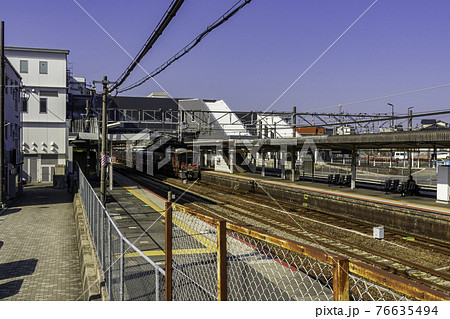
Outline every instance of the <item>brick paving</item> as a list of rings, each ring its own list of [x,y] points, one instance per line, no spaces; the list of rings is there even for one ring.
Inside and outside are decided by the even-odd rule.
[[[77,300],[82,293],[81,278],[73,213],[72,200],[73,196],[64,189],[54,189],[49,185],[30,186],[25,187],[24,193],[13,206],[0,213],[0,300],[54,301]]]

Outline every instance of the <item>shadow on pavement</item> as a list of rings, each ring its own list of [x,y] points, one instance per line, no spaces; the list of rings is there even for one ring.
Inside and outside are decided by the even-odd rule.
[[[43,185],[30,185],[24,188],[23,194],[16,202],[14,206],[16,207],[37,206],[46,206],[55,204],[68,203],[72,203],[74,194],[70,192],[67,192],[67,188],[65,189],[61,189],[53,188],[52,185],[45,184]]]
[[[6,209],[3,213],[2,212],[0,216],[4,216],[13,214],[18,212],[21,211],[21,208],[13,208],[9,209]]]
[[[8,279],[27,275],[31,275],[35,271],[38,260],[36,259],[29,259],[7,263],[0,264],[0,280]]]
[[[16,295],[19,292],[24,280],[20,279],[21,280],[17,280],[9,282],[4,284],[0,284],[0,300],[9,297]]]

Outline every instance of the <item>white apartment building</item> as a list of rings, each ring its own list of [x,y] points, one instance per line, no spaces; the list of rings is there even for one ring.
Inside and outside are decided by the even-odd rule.
[[[20,74],[24,86],[30,97],[22,103],[22,117],[23,137],[22,148],[24,155],[23,173],[28,182],[51,182],[55,171],[55,165],[66,164],[68,147],[68,126],[66,122],[67,82],[67,60],[68,50],[18,47],[5,47],[5,54],[14,67]]]
[[[22,158],[20,149],[21,139],[21,120],[20,116],[21,98],[21,77],[8,59],[6,59],[5,68],[5,75],[4,79],[5,83],[4,95],[5,99],[4,118],[4,176],[5,186],[4,191],[7,199],[16,197],[20,190],[21,172],[21,166]]]

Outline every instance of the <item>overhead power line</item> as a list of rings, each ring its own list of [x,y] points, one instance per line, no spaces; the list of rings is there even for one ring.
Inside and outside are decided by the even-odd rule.
[[[235,4],[224,14],[219,18],[204,31],[182,49],[176,53],[173,57],[168,60],[145,77],[131,85],[119,91],[121,93],[135,88],[141,85],[153,77],[154,77],[163,71],[173,63],[182,57],[200,43],[202,39],[215,29],[224,23],[233,16],[246,5],[252,1],[250,0],[240,0]]]
[[[366,99],[347,103],[345,103],[339,104],[342,106],[348,106],[356,104],[374,101],[388,98],[417,93],[427,91],[441,88],[448,87],[450,86],[450,82],[449,84],[445,84],[437,86],[421,89],[393,94],[379,97]],[[329,109],[338,107],[338,105],[332,105],[334,106],[322,107],[307,110],[306,112],[311,111],[315,111]]]
[[[119,80],[114,81],[117,83],[110,89],[113,90],[117,88],[126,80],[133,70],[139,63],[146,54],[147,54],[154,44],[162,34],[165,29],[169,24],[180,8],[184,1],[185,0],[173,0],[170,6],[167,10],[164,15],[161,19],[151,35],[138,53],[136,57],[130,64],[118,79]]]

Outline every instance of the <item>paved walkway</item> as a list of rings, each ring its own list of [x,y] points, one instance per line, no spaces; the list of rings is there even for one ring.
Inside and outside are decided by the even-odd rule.
[[[64,189],[53,189],[50,184],[25,187],[23,196],[19,198],[13,206],[0,213],[0,300],[23,300],[32,301],[55,300],[77,300],[82,293],[81,274],[78,256],[72,204],[72,196]]]

